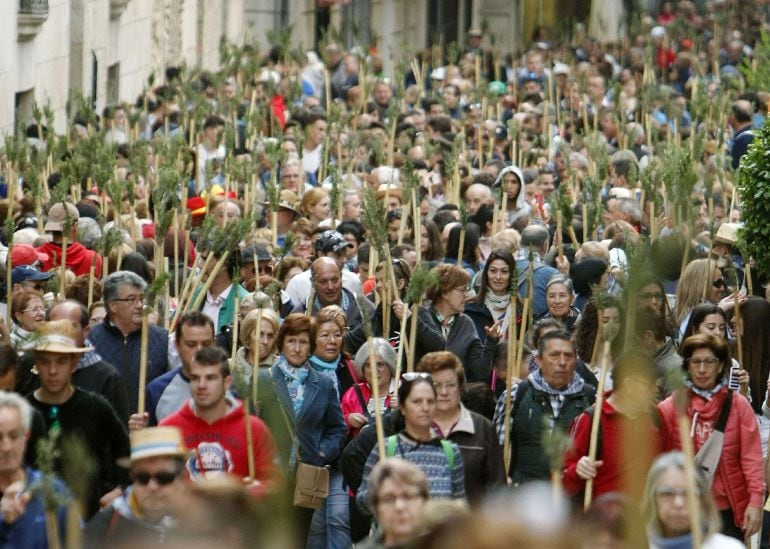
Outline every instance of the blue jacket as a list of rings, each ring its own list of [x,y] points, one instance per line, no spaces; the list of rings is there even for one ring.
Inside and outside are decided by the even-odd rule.
[[[534,318],[544,314],[548,311],[546,300],[546,285],[549,279],[554,275],[559,274],[558,270],[548,265],[536,265],[533,271],[534,290],[533,288]],[[515,261],[517,270],[520,273],[528,272],[530,262],[526,259],[520,259]],[[528,290],[528,280],[519,286],[519,294],[522,298],[526,297]]]
[[[36,493],[29,502],[24,513],[13,524],[7,524],[0,518],[0,548],[5,549],[47,549],[49,546],[46,533],[45,522],[45,512],[42,499]],[[66,533],[67,514],[65,506],[59,506],[56,512],[61,541],[63,545]],[[42,473],[36,469],[26,468],[27,475],[26,482],[27,489],[39,485],[43,478]],[[54,490],[58,496],[71,497],[63,482],[58,479],[54,479]]]
[[[125,382],[128,394],[129,413],[137,412],[141,337],[141,329],[137,330],[127,336],[123,335],[121,331],[111,323],[108,316],[103,322],[90,330],[88,338],[102,358],[114,366],[121,374]],[[168,351],[168,332],[164,329],[150,324],[148,335],[147,366],[147,383],[165,373],[168,369],[167,355]]]
[[[343,447],[347,434],[347,429],[334,385],[331,379],[311,369],[306,380],[302,407],[299,414],[295,416],[285,376],[277,366],[259,372],[259,414],[264,420],[275,437],[279,452],[285,464],[289,463],[289,459],[292,442],[296,436],[299,461],[313,465],[322,466],[336,461]]]

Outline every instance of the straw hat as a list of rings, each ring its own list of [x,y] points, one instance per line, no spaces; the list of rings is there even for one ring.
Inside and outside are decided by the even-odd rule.
[[[731,245],[735,244],[738,239],[738,230],[740,229],[741,225],[737,223],[722,223],[719,227],[715,238],[715,242],[725,243]]]
[[[73,325],[69,320],[60,320],[54,321],[42,322],[38,324],[34,339],[34,350],[37,352],[46,352],[72,354],[78,354],[92,351],[94,347],[77,347],[75,340],[75,333]]]
[[[187,459],[191,454],[184,445],[182,433],[179,428],[172,426],[162,426],[158,427],[151,427],[135,431],[130,434],[131,456],[117,459],[118,466],[128,468],[134,463],[140,460],[155,457],[165,457]]]

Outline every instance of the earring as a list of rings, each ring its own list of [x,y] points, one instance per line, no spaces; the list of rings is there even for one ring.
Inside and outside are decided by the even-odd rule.
[[[39,372],[35,365],[33,365],[30,370],[33,375],[39,375]]]

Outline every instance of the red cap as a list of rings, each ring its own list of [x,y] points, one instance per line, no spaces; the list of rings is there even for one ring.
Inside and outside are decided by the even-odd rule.
[[[40,252],[30,245],[26,244],[12,244],[11,257],[12,267],[27,265],[31,265],[38,261],[45,263],[49,258],[48,254]]]
[[[155,239],[155,227],[154,223],[147,223],[142,225],[142,238],[148,238]]]

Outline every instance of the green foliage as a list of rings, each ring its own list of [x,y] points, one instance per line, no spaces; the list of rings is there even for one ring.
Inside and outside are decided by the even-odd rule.
[[[170,277],[169,272],[163,272],[155,277],[152,283],[147,288],[145,292],[145,302],[147,305],[144,312],[148,313],[157,306],[158,299],[164,296]]]
[[[406,294],[406,302],[412,304],[421,303],[425,292],[430,288],[436,287],[439,282],[438,275],[424,263],[421,263],[411,275]]]
[[[178,196],[177,190],[180,186],[183,179],[177,170],[170,168],[163,168],[159,171],[158,178],[158,183],[152,191],[152,197],[156,215],[157,216],[156,241],[159,246],[162,246],[165,237],[173,221],[174,213],[180,204],[180,200]]]
[[[45,511],[56,511],[60,506],[67,505],[70,499],[57,492],[55,486],[55,472],[61,456],[61,451],[59,447],[60,429],[52,428],[49,432],[47,437],[39,440],[37,444],[37,464],[38,468],[42,473],[42,477],[39,484],[30,487],[30,491],[42,500]]]
[[[753,58],[756,62],[751,62],[748,57],[744,58],[740,68],[750,88],[757,90],[765,90],[770,89],[770,32],[762,31],[760,40],[755,46],[753,53]]]
[[[385,208],[382,202],[378,200],[375,192],[371,187],[367,187],[364,192],[364,203],[363,222],[368,231],[368,240],[372,249],[379,253],[383,253],[384,247],[388,245],[388,234]]]
[[[355,298],[362,317],[361,323],[364,333],[367,338],[374,337],[373,326],[373,318],[376,313],[374,308],[370,304],[365,296],[360,295]]]
[[[700,158],[702,151],[702,140],[699,147],[696,140],[695,151],[691,148],[690,144],[684,145],[673,142],[661,143],[659,146],[661,162],[659,167],[658,176],[666,185],[666,191],[669,203],[669,207],[674,209],[675,219],[679,222],[690,222],[694,219],[691,197],[694,188],[700,177],[695,169],[693,158]]]
[[[744,225],[739,232],[739,244],[754,261],[756,271],[766,276],[770,273],[770,248],[767,244],[770,239],[770,125],[766,124],[762,129],[754,131],[754,138],[746,155],[742,158],[738,181],[738,185],[740,192]]]

